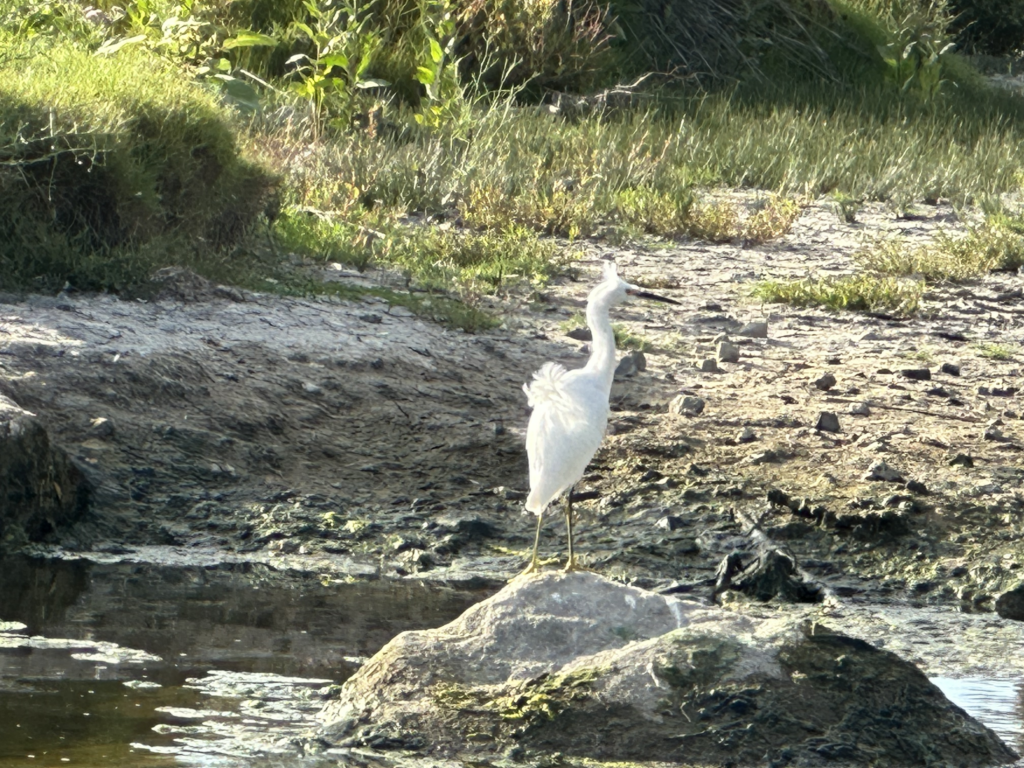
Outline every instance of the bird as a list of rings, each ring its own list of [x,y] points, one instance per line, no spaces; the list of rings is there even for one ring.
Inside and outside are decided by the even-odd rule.
[[[534,375],[531,383],[522,385],[532,411],[527,428],[526,446],[529,462],[530,491],[525,504],[526,510],[537,516],[537,526],[531,563],[523,573],[531,573],[539,570],[538,547],[544,513],[551,502],[564,492],[568,548],[567,572],[579,569],[573,547],[572,490],[603,441],[609,413],[609,397],[616,364],[615,338],[609,317],[609,310],[629,297],[644,298],[671,304],[680,302],[647,292],[620,279],[615,261],[605,261],[603,268],[603,280],[589,293],[586,314],[592,337],[590,357],[584,368],[569,370],[557,363],[547,361]]]

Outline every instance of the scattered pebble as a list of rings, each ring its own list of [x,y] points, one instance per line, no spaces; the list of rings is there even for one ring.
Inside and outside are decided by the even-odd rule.
[[[960,366],[956,364],[950,363],[943,363],[940,369],[941,372],[952,376],[960,376]]]
[[[592,341],[592,333],[588,327],[578,327],[570,330],[566,333],[566,336],[574,340],[588,342]]]
[[[706,404],[702,398],[688,395],[679,395],[670,402],[669,407],[669,412],[679,415],[692,416],[699,416],[703,411]]]
[[[768,325],[767,321],[756,321],[745,324],[735,335],[751,338],[768,338]]]
[[[973,459],[970,455],[963,453],[958,453],[949,463],[950,466],[962,466],[968,468],[974,468],[974,463]]]
[[[359,315],[359,319],[365,322],[373,324],[378,324],[382,322],[382,315],[377,313],[367,313]]]
[[[859,402],[851,405],[849,408],[849,412],[851,415],[870,416],[870,408],[867,402]]]
[[[749,427],[744,427],[742,431],[737,435],[736,439],[738,443],[748,443],[756,440],[757,436],[753,429]]]
[[[103,417],[98,417],[91,420],[88,432],[89,436],[99,438],[106,438],[112,436],[115,431],[114,423],[110,419]]]
[[[920,368],[918,369],[901,369],[900,374],[905,378],[920,381],[931,380],[931,375],[930,370],[926,368]]]
[[[949,397],[950,393],[945,388],[941,386],[937,386],[929,389],[926,394],[930,396],[943,397]]]
[[[685,522],[681,517],[673,515],[667,515],[662,517],[655,523],[655,527],[667,531],[674,531],[684,527]]]
[[[867,472],[862,479],[870,481],[902,482],[903,480],[901,473],[883,461],[875,461],[870,466]]]
[[[919,495],[928,495],[929,493],[927,487],[924,483],[917,480],[908,480],[905,486],[906,490]]]
[[[717,344],[716,354],[718,362],[734,363],[738,363],[740,359],[740,351],[737,346],[726,341],[722,341]]]
[[[827,391],[834,387],[837,381],[833,374],[827,372],[816,379],[812,381],[812,385],[816,388],[823,391]]]
[[[983,439],[987,441],[999,442],[1003,442],[1007,439],[1001,429],[996,425],[994,424],[989,426],[984,430]]]
[[[1005,619],[1019,621],[1024,621],[1024,585],[1022,585],[1002,594],[995,602],[995,609],[998,615]]]
[[[694,364],[696,368],[702,372],[719,373],[721,370],[715,359],[711,358],[701,360],[697,360]]]
[[[840,423],[836,413],[827,411],[822,411],[819,416],[814,429],[826,432],[837,433],[841,431]]]
[[[308,394],[317,395],[322,394],[322,388],[314,383],[308,382],[303,382],[303,390]]]

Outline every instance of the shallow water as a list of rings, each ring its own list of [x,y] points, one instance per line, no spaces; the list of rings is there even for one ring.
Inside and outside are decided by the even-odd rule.
[[[936,677],[931,679],[949,699],[993,730],[1009,745],[1019,753],[1024,752],[1024,681],[1017,679],[999,679],[972,677],[958,678]]]
[[[457,590],[411,581],[322,582],[313,575],[252,563],[156,564],[8,558],[0,566],[0,768],[73,765],[100,768],[142,768],[167,765],[236,768],[251,766],[309,767],[324,764],[300,757],[291,739],[313,726],[328,686],[341,682],[399,631],[441,625],[489,594],[490,590]],[[1019,677],[975,677],[932,677],[949,698],[993,729],[1018,752],[1024,748],[1024,687]],[[970,617],[934,610],[902,609],[914,642],[944,643],[951,635],[970,637],[972,628],[991,633],[987,617]],[[900,631],[883,627],[886,644],[912,658],[908,649],[899,647]],[[876,628],[860,623],[869,640]],[[885,611],[875,608],[869,615],[884,618]]]
[[[459,591],[413,582],[322,583],[313,576],[242,564],[198,567],[15,558],[4,560],[0,572],[0,766],[156,766],[160,765],[249,766],[266,757],[275,765],[302,765],[288,737],[309,728],[324,699],[319,691],[350,676],[360,663],[400,631],[444,624],[487,595],[481,592]]]

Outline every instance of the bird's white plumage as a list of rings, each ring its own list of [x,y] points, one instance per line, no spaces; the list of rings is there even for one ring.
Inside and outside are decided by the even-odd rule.
[[[529,458],[531,490],[525,506],[528,511],[541,515],[551,501],[578,481],[602,442],[608,418],[608,395],[597,378],[584,369],[569,371],[556,363],[548,363],[535,373],[532,384],[523,387],[534,410],[528,426],[526,445]]]
[[[603,279],[588,296],[587,318],[592,334],[592,352],[587,365],[581,369],[569,371],[555,363],[547,363],[535,373],[531,384],[523,386],[533,410],[528,427],[526,447],[529,458],[531,490],[526,505],[528,511],[541,516],[548,504],[578,481],[601,444],[607,424],[609,395],[615,364],[615,343],[608,314],[610,307],[626,298],[627,291],[634,288],[619,278],[615,262],[606,262],[603,267]]]
[[[566,520],[569,548],[567,571],[577,567],[573,548],[571,491],[602,443],[609,415],[609,398],[616,362],[615,340],[609,317],[609,309],[631,295],[671,303],[675,301],[644,292],[619,278],[614,261],[603,264],[603,280],[589,293],[586,316],[592,337],[590,358],[584,368],[569,371],[555,363],[546,363],[534,374],[532,383],[523,386],[533,412],[528,425],[526,445],[529,460],[531,489],[525,509],[537,515],[537,526],[531,563],[526,572],[533,572],[540,567],[538,552],[543,515],[548,505],[560,494],[566,493]]]

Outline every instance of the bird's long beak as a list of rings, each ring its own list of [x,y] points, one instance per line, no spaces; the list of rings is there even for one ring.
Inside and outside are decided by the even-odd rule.
[[[680,302],[652,293],[644,291],[631,289],[627,289],[626,293],[632,297],[647,299],[675,305],[679,305]]]

